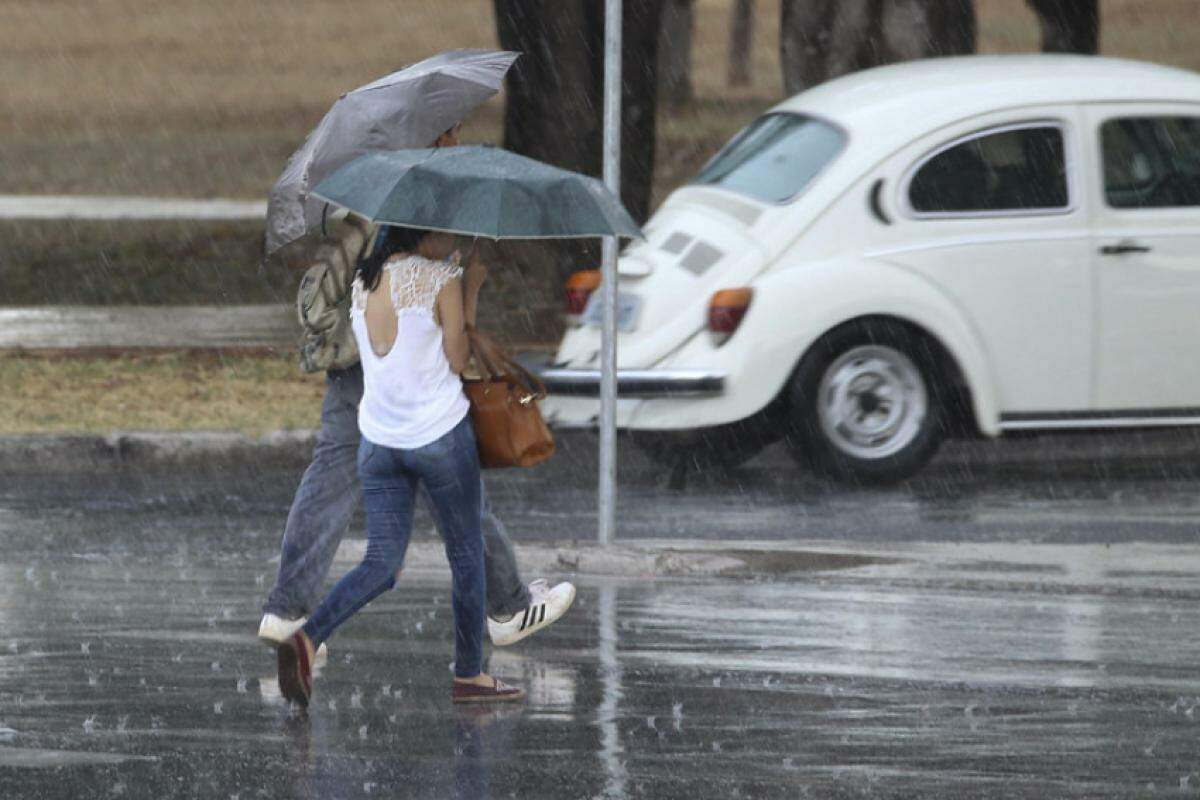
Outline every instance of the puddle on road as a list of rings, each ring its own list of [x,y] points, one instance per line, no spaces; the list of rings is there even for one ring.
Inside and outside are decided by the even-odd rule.
[[[64,556],[29,569],[0,566],[0,726],[21,732],[0,750],[0,796],[74,800],[83,786],[124,787],[123,797],[159,798],[183,782],[198,796],[348,797],[396,796],[485,798],[553,791],[556,796],[689,800],[696,797],[981,796],[991,791],[1057,798],[1086,785],[1105,795],[1176,783],[1192,769],[1200,705],[1190,634],[1200,625],[1200,609],[1194,603],[950,588],[955,576],[916,587],[844,569],[868,564],[833,557],[809,577],[785,582],[709,581],[585,583],[568,617],[517,647],[491,650],[489,669],[529,689],[523,707],[462,712],[448,703],[451,610],[445,584],[405,579],[335,636],[307,718],[294,716],[279,700],[271,655],[254,640],[264,565],[255,562],[131,568],[121,560],[83,561]]]

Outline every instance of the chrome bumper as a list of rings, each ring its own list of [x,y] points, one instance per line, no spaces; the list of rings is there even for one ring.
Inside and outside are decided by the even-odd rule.
[[[695,369],[649,369],[645,370],[617,370],[617,391],[619,397],[632,398],[686,397],[702,397],[722,395],[724,391],[725,373]],[[546,385],[548,393],[554,395],[599,397],[601,372],[595,369],[576,369],[547,367],[537,370],[539,376]]]

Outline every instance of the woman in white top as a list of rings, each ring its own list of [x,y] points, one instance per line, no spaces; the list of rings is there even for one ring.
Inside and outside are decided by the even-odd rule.
[[[352,295],[351,321],[361,357],[365,391],[359,409],[360,447],[357,465],[364,492],[368,542],[363,561],[339,581],[305,625],[279,647],[279,684],[285,698],[306,705],[311,693],[311,667],[314,651],[338,627],[372,599],[394,586],[410,538],[418,481],[425,485],[453,574],[452,602],[455,620],[455,673],[452,696],[455,703],[516,700],[525,693],[482,673],[486,583],[480,519],[481,487],[477,449],[460,375],[470,356],[466,327],[474,324],[479,289],[487,273],[483,263],[472,255],[464,274],[453,235],[389,226],[385,240],[357,268]]]

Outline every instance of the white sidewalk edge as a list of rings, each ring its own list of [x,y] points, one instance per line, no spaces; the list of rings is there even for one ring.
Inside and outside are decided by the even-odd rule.
[[[261,220],[266,218],[267,202],[227,199],[199,199],[155,197],[45,195],[0,195],[0,219],[21,220],[45,220],[68,219],[97,220]]]

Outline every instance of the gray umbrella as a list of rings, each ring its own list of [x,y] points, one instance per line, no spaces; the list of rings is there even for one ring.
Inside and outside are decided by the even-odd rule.
[[[535,239],[616,236],[642,238],[642,232],[618,200],[600,181],[500,149],[470,146],[368,153],[339,169],[313,189],[313,196],[348,209],[379,223],[430,229],[502,239]]]
[[[439,135],[463,120],[472,110],[498,92],[507,71],[519,54],[507,51],[458,50],[441,53],[341,96],[294,154],[269,194],[266,228],[266,255],[303,236],[320,222],[324,205],[310,197],[311,188],[339,167],[365,152],[429,146]]]

